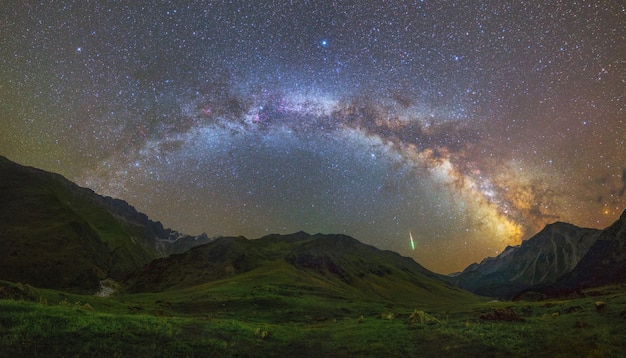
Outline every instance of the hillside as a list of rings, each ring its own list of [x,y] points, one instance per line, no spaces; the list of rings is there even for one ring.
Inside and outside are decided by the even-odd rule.
[[[86,290],[98,289],[100,280],[108,277],[120,278],[152,260],[174,252],[181,252],[194,245],[209,241],[205,234],[197,238],[187,237],[171,230],[164,229],[160,223],[151,221],[122,200],[99,196],[91,190],[78,186],[59,175],[20,165],[0,156],[0,213],[0,279],[31,284],[41,287]]]
[[[301,232],[289,235],[272,235],[254,240],[248,240],[242,237],[234,238],[219,238],[210,243],[196,247],[185,253],[156,260],[134,273],[126,282],[129,292],[158,292],[184,289],[205,284],[214,285],[226,285],[236,282],[240,285],[252,287],[261,282],[267,282],[274,286],[317,292],[322,295],[333,295],[339,297],[352,297],[400,302],[423,301],[434,303],[468,300],[472,297],[469,293],[452,287],[441,281],[432,273],[411,259],[390,251],[383,251],[344,235],[311,235]]]

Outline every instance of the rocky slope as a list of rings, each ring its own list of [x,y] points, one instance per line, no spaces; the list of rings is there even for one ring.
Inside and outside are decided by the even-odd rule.
[[[626,211],[624,211],[619,219],[613,224],[601,232],[598,238],[573,270],[562,277],[549,291],[568,290],[574,290],[611,284],[626,282]]]
[[[557,281],[561,276],[573,270],[579,262],[597,240],[602,231],[594,229],[580,228],[570,224],[558,222],[546,226],[543,230],[531,238],[523,242],[520,246],[508,247],[498,256],[484,259],[480,264],[469,265],[461,274],[445,279],[455,285],[481,295],[508,298],[524,290],[537,285],[550,285]]]

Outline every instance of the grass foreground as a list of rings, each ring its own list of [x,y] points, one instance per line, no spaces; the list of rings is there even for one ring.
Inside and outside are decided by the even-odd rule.
[[[626,290],[622,287],[607,287],[586,292],[586,298],[532,302],[514,302],[476,301],[461,305],[394,304],[372,301],[355,301],[338,297],[325,297],[305,292],[287,296],[276,287],[259,287],[254,297],[230,297],[226,293],[199,288],[172,292],[148,294],[121,294],[107,298],[90,295],[79,295],[3,282],[2,291],[7,299],[0,300],[0,356],[48,357],[52,356],[163,357],[207,356],[228,357],[290,356],[307,357],[370,356],[404,357],[408,356],[485,357],[615,357],[626,356]]]

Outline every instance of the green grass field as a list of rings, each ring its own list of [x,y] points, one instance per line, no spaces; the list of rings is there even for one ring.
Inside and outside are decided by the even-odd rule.
[[[327,295],[300,287],[260,283],[253,292],[238,284],[194,287],[185,290],[150,294],[121,294],[106,298],[33,288],[29,286],[4,282],[2,288],[3,296],[13,298],[0,300],[0,356],[156,357],[215,356],[270,356],[327,357],[340,356],[405,357],[409,356],[484,357],[618,357],[626,355],[626,319],[622,313],[626,308],[626,295],[624,288],[612,287],[587,292],[587,298],[534,302],[491,302],[484,300],[428,305],[418,301],[398,303]],[[512,308],[523,321],[512,322],[485,320],[478,317],[503,308]],[[432,321],[422,323],[408,319],[415,309],[423,311]],[[597,313],[595,301],[606,302],[605,310]]]

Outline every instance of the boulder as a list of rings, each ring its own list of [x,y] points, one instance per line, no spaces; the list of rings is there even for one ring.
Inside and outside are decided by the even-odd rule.
[[[602,301],[596,301],[595,304],[596,312],[600,313],[605,311],[606,309],[606,303]]]
[[[569,314],[585,310],[580,306],[573,306],[568,308],[564,311],[565,314]]]
[[[509,308],[501,308],[499,309],[494,309],[493,312],[480,315],[479,319],[484,320],[501,321],[516,322],[514,321],[521,322],[525,320],[516,313],[513,309]]]

